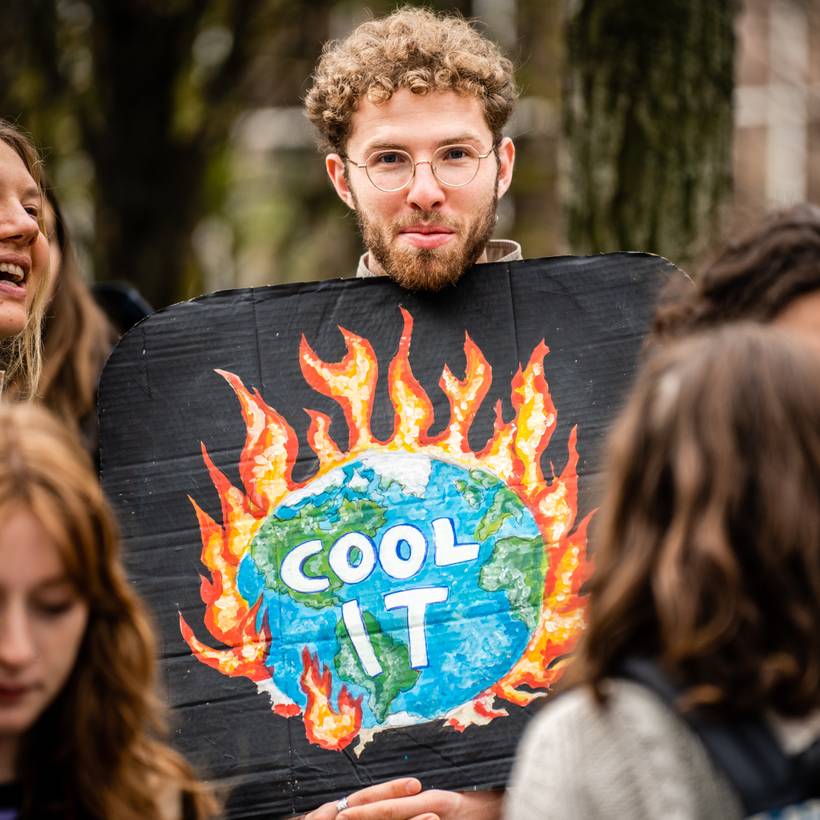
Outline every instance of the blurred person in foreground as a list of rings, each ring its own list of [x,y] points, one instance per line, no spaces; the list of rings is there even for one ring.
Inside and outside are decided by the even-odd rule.
[[[593,538],[596,570],[590,585],[588,628],[565,678],[565,690],[537,715],[521,743],[504,815],[511,820],[678,817],[721,820],[743,817],[740,798],[682,716],[690,712],[702,719],[732,722],[761,719],[792,754],[820,740],[820,358],[804,340],[774,328],[741,322],[673,344],[650,359],[610,437],[605,497]],[[680,693],[678,713],[645,686],[624,678],[625,663],[651,662]]]
[[[15,381],[17,397],[25,399],[35,395],[41,367],[41,323],[46,297],[49,256],[48,243],[43,231],[44,206],[40,174],[40,160],[32,143],[19,129],[0,119],[0,372],[0,390],[5,382]]]
[[[45,186],[44,224],[49,241],[50,261],[46,295],[47,304],[43,326],[43,364],[36,397],[80,435],[87,449],[95,455],[98,445],[96,401],[100,373],[115,341],[115,331],[95,301],[79,270],[75,250],[56,195],[51,187]],[[14,378],[8,386],[8,393],[15,396],[21,392],[20,381]]]
[[[696,278],[694,287],[682,287],[680,281],[672,282],[672,289],[662,298],[655,316],[652,341],[664,342],[731,321],[746,320],[770,323],[806,334],[820,341],[820,207],[808,204],[800,204],[773,213],[719,248]]]
[[[60,422],[44,409],[29,403],[0,405],[0,646],[0,816],[24,820],[70,818],[81,820],[194,820],[214,816],[214,803],[207,790],[194,779],[189,767],[162,739],[165,732],[162,708],[154,693],[156,646],[144,607],[125,578],[115,521],[85,452]]]
[[[521,260],[521,247],[511,240],[492,240],[498,201],[511,185],[516,147],[503,132],[517,96],[512,64],[495,45],[459,16],[406,6],[385,17],[360,24],[346,39],[327,43],[313,75],[305,101],[307,114],[320,136],[326,170],[338,196],[355,213],[365,248],[356,273],[358,277],[387,276],[406,289],[438,291],[454,284],[475,263]],[[404,778],[357,791],[308,814],[306,820],[405,820],[438,817],[442,820],[493,820],[500,816],[502,794],[498,791],[462,793],[434,790],[420,792],[421,785],[416,778]]]

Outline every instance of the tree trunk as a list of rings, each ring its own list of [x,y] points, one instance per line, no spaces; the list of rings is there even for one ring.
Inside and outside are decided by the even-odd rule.
[[[571,158],[571,177],[567,184],[569,237],[573,252],[637,250],[659,253],[685,265],[714,236],[719,223],[720,207],[731,186],[732,101],[734,50],[734,19],[739,6],[736,0],[577,0],[568,20],[568,59],[565,94],[565,126]]]
[[[559,187],[559,176],[561,152],[561,73],[564,60],[562,30],[564,15],[562,0],[517,0],[517,21],[519,51],[515,60],[518,66],[517,79],[523,93],[514,115],[515,139],[517,148],[516,165],[510,196],[514,206],[514,223],[509,235],[520,241],[526,257],[550,256],[566,252],[566,246]]]

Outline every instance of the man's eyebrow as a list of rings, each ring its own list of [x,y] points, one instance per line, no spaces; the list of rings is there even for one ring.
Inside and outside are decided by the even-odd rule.
[[[437,148],[449,145],[453,145],[467,143],[481,143],[482,139],[479,135],[475,133],[466,132],[461,134],[447,137],[437,141],[434,146]],[[402,150],[410,152],[406,144],[399,141],[378,141],[370,144],[366,143],[363,147],[363,151],[368,154],[381,150]]]
[[[40,190],[36,185],[28,187],[24,191],[22,197],[24,199],[28,199],[35,198],[41,201],[42,197]]]
[[[477,133],[466,132],[457,136],[449,137],[436,143],[438,147],[449,145],[459,144],[467,142],[472,142],[481,143],[482,139]]]

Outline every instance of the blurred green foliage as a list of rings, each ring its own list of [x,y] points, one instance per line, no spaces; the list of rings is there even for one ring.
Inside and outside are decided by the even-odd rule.
[[[345,35],[362,20],[391,11],[397,3],[386,0],[146,0],[4,0],[3,24],[14,36],[0,54],[0,115],[24,126],[44,150],[49,175],[65,209],[80,250],[82,267],[95,279],[128,279],[157,306],[215,289],[351,275],[361,249],[353,217],[332,191],[300,102],[324,41]],[[620,174],[618,191],[650,190],[658,164],[643,159],[622,170],[606,152],[596,156],[583,126],[562,133],[566,78],[596,71],[597,62],[585,59],[587,37],[616,42],[600,69],[606,77],[639,76],[621,60],[655,52],[641,40],[647,27],[629,25],[630,0],[606,0],[608,32],[579,26],[596,2],[567,4],[561,0],[440,0],[423,5],[462,12],[502,45],[517,65],[522,97],[508,129],[518,148],[514,185],[501,204],[497,234],[520,240],[530,258],[571,251],[562,215],[562,191],[591,197],[579,210],[570,196],[575,245],[590,252],[611,247],[609,234],[598,248],[583,226],[586,218],[600,222],[593,179]],[[595,134],[606,134],[610,123],[627,134],[633,114],[645,121],[665,105],[665,74],[675,77],[677,59],[654,61],[653,85],[661,94],[643,93],[641,110],[588,103],[586,110],[595,112]],[[653,216],[649,199],[617,204],[629,217],[618,222],[621,247],[639,247]],[[728,153],[720,147],[710,155],[723,158],[695,178],[680,166],[685,189],[701,188],[714,197],[722,197],[729,169],[719,165]],[[731,93],[714,96],[720,111],[690,105],[701,120],[714,114],[720,123],[709,138],[726,145]],[[723,39],[718,80],[731,89],[731,45]],[[698,234],[699,223],[677,232],[673,213],[663,235],[670,237]],[[698,61],[710,61],[708,52],[692,48],[689,76],[698,77]],[[570,70],[565,70],[567,9],[572,8]],[[673,48],[677,36],[671,23],[664,28],[664,54]],[[683,0],[665,0],[651,13],[660,20],[664,7],[687,5]],[[674,173],[675,158],[667,152],[663,173]],[[583,83],[569,89],[575,100],[583,99]],[[655,249],[674,257],[679,249],[673,244]],[[665,139],[646,148],[662,155]],[[688,116],[689,107],[681,104],[672,114]],[[678,15],[691,30],[693,15]],[[724,16],[733,3],[720,0]],[[698,213],[714,213],[711,202]],[[698,136],[698,123],[687,132]]]
[[[0,56],[0,114],[29,130],[44,151],[48,173],[69,217],[87,271],[97,279],[128,279],[158,306],[210,289],[350,275],[360,250],[353,217],[333,194],[301,109],[301,98],[324,41],[344,35],[365,18],[389,12],[396,4],[380,0],[366,4],[344,0],[171,0],[5,0],[4,23],[17,35]],[[437,2],[425,4],[470,15],[475,10],[470,2]],[[513,206],[505,212],[504,230],[514,231]],[[540,175],[545,185],[554,186],[553,172]],[[551,109],[546,126],[554,130],[555,111]],[[533,252],[546,253],[552,249],[542,242]],[[530,122],[524,126],[533,132],[544,125]],[[499,4],[517,10],[515,1]],[[526,195],[544,198],[540,189]]]

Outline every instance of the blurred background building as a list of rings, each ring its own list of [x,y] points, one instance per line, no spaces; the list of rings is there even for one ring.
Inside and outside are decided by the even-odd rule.
[[[737,22],[738,48],[736,71],[734,157],[734,206],[745,215],[807,199],[817,202],[820,197],[820,33],[820,5],[810,0],[746,0]]]
[[[0,115],[24,125],[45,150],[47,167],[83,251],[83,266],[91,278],[133,281],[156,306],[216,289],[351,275],[360,251],[354,218],[333,194],[300,102],[324,40],[344,36],[362,20],[389,12],[396,4],[387,0],[179,0],[173,4],[153,0],[5,0],[3,21],[16,36],[0,54]],[[719,235],[769,207],[820,197],[820,110],[815,91],[820,81],[820,0],[433,0],[428,7],[461,12],[504,47],[517,64],[522,96],[509,130],[519,149],[513,189],[502,203],[498,233],[520,240],[528,257],[625,249],[658,252],[690,269]]]

